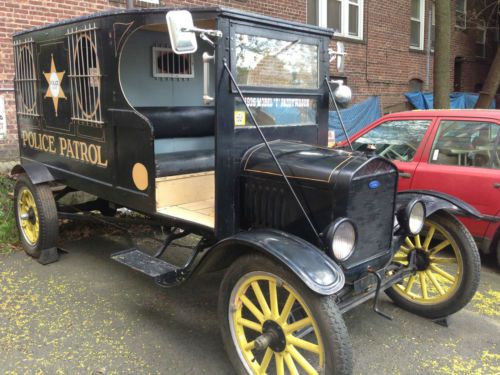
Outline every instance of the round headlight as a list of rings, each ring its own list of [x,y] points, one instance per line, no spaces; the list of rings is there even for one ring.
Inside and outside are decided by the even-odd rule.
[[[408,220],[408,229],[410,233],[414,235],[419,233],[422,229],[425,221],[425,207],[423,203],[417,200],[409,209]]]
[[[354,224],[350,220],[346,218],[342,218],[335,221],[330,228],[328,232],[328,238],[331,244],[331,251],[334,258],[340,261],[344,261],[348,259],[352,254],[354,250],[356,242],[356,230]]]

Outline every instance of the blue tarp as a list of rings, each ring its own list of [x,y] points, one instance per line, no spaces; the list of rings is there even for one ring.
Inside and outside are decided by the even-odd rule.
[[[369,124],[381,117],[380,98],[376,96],[370,96],[367,100],[353,105],[349,108],[340,110],[341,115],[347,131],[348,135],[351,136]],[[337,113],[334,111],[330,111],[329,116],[329,129],[335,131],[335,138],[336,142],[343,141],[345,137],[339,121]]]
[[[450,105],[451,109],[470,109],[474,107],[478,99],[479,94],[460,92],[455,92],[450,94]],[[433,93],[427,92],[409,92],[404,94],[411,104],[417,109],[433,109]],[[489,108],[497,108],[494,99]]]

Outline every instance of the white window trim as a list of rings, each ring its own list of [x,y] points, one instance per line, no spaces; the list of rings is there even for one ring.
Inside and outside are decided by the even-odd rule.
[[[461,30],[465,30],[467,26],[467,0],[464,0],[464,12],[463,10],[464,18],[464,26],[458,25],[457,23],[457,19],[456,15],[458,11],[457,12],[456,3],[455,6],[455,26],[456,28]]]
[[[154,78],[194,78],[194,72],[193,59],[192,54],[188,54],[187,57],[189,59],[189,63],[191,67],[191,74],[162,73],[158,72],[157,65],[157,53],[166,52],[170,53],[174,53],[173,49],[164,47],[160,47],[152,46],[152,70]]]
[[[340,0],[341,4],[341,28],[340,32],[335,32],[335,36],[343,37],[351,39],[363,40],[364,1],[365,0],[358,0],[357,4],[349,0]],[[358,14],[358,36],[349,35],[349,5],[351,4],[358,6],[359,11]],[[327,0],[317,0],[318,18],[318,26],[323,27],[327,27]]]
[[[482,43],[478,43],[477,39],[475,42],[476,45],[481,45],[483,46],[482,51],[482,55],[480,55],[480,56],[475,53],[475,57],[481,58],[485,58],[486,56],[486,30],[487,32],[486,26],[483,21],[481,25],[479,21],[478,24],[476,27],[477,30],[481,30],[482,32]]]
[[[424,45],[425,17],[425,0],[419,0],[420,2],[420,18],[415,18],[410,15],[410,22],[413,21],[418,21],[420,24],[420,32],[419,45],[418,47],[414,46],[411,45],[411,27],[410,30],[410,49],[417,50],[422,50],[424,49]]]

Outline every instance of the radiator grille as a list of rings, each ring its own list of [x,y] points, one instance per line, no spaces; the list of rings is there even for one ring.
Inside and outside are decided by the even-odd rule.
[[[396,181],[395,172],[389,174],[353,179],[351,183],[348,201],[347,216],[355,222],[358,228],[358,240],[356,250],[352,256],[344,265],[348,268],[352,267],[388,250],[391,245],[394,216],[394,193],[396,189]],[[380,182],[380,187],[376,189],[370,189],[369,184],[371,180],[376,180]]]

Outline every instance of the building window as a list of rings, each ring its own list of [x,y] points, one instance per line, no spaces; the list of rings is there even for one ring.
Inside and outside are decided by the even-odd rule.
[[[33,47],[34,43],[32,39],[14,42],[15,76],[17,111],[18,114],[26,116],[38,116],[37,99],[37,83]]]
[[[307,0],[307,22],[318,26],[332,28],[335,30],[335,35],[340,36],[357,39],[363,39],[363,0]]]
[[[466,27],[466,9],[467,1],[465,0],[456,0],[456,8],[455,12],[456,18],[456,27],[461,29],[465,29]]]
[[[422,50],[424,45],[424,32],[425,10],[425,0],[411,0],[411,16],[410,39],[410,47],[416,49]]]
[[[78,28],[72,28],[67,31],[68,45],[68,53],[70,76],[69,74],[70,81],[72,108],[72,120],[89,124],[94,126],[98,126],[102,124],[101,97],[101,74],[99,61],[97,51],[96,26],[93,24]]]
[[[194,71],[192,61],[192,54],[175,54],[172,49],[163,47],[152,47],[153,77],[158,78],[194,78]]]
[[[484,58],[486,49],[485,47],[486,41],[486,32],[487,30],[484,21],[478,19],[478,23],[476,27],[475,34],[476,32],[475,41],[475,56],[477,57]]]

